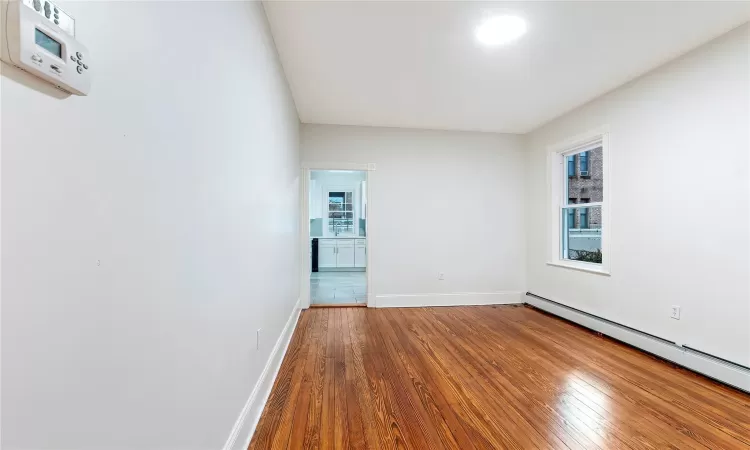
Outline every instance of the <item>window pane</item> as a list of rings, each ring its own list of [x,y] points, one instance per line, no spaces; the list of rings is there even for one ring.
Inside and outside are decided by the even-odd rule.
[[[350,204],[346,204],[343,206],[345,206],[344,210],[347,211],[351,211],[353,210],[352,206],[354,205]]]
[[[601,243],[601,207],[591,207],[589,208],[563,208],[562,245],[563,259],[576,260],[601,264],[602,260]]]
[[[343,210],[344,196],[344,192],[329,192],[328,201],[329,207],[329,211],[338,211]]]
[[[352,203],[352,197],[353,193],[351,192],[346,192],[346,203]]]
[[[567,159],[567,173],[568,177],[574,177],[575,175],[575,156],[568,156]]]
[[[595,202],[603,202],[603,155],[602,148],[600,147],[595,149],[567,157],[568,164],[567,173],[567,192],[568,204]],[[570,176],[571,170],[571,159],[573,162],[573,172],[575,175],[575,161],[574,156],[577,156],[578,164],[578,176]]]
[[[581,175],[584,176],[589,172],[589,153],[588,151],[580,153],[579,155],[580,167]]]

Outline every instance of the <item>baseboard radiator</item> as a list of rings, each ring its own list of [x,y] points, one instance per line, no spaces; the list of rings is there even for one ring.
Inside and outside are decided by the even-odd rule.
[[[685,368],[750,394],[750,368],[701,351],[686,345],[679,345],[674,342],[612,321],[537,295],[527,292],[524,303],[592,330],[603,334]]]

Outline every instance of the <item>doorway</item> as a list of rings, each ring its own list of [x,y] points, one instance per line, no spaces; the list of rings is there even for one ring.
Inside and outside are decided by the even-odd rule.
[[[305,273],[309,274],[306,281],[309,295],[309,307],[331,306],[367,306],[368,290],[368,238],[367,233],[368,191],[367,187],[368,179],[366,170],[316,170],[306,170],[306,219],[307,229],[306,244],[310,255]]]

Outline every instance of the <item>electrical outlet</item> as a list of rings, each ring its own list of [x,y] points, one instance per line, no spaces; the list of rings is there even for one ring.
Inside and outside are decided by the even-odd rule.
[[[256,332],[256,350],[259,350],[260,336],[260,335],[262,328],[258,328]]]
[[[671,310],[671,318],[678,320],[680,320],[680,306],[676,305],[672,305]]]
[[[440,272],[438,274],[438,280],[444,280],[445,278],[445,277],[444,273]]]

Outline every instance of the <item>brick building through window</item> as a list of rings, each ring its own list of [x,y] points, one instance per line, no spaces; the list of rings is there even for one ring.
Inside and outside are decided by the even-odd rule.
[[[568,204],[579,204],[603,201],[603,153],[601,147],[596,149],[572,155],[567,157],[567,188]],[[568,227],[576,229],[586,229],[601,228],[601,208],[579,208],[567,210]]]

